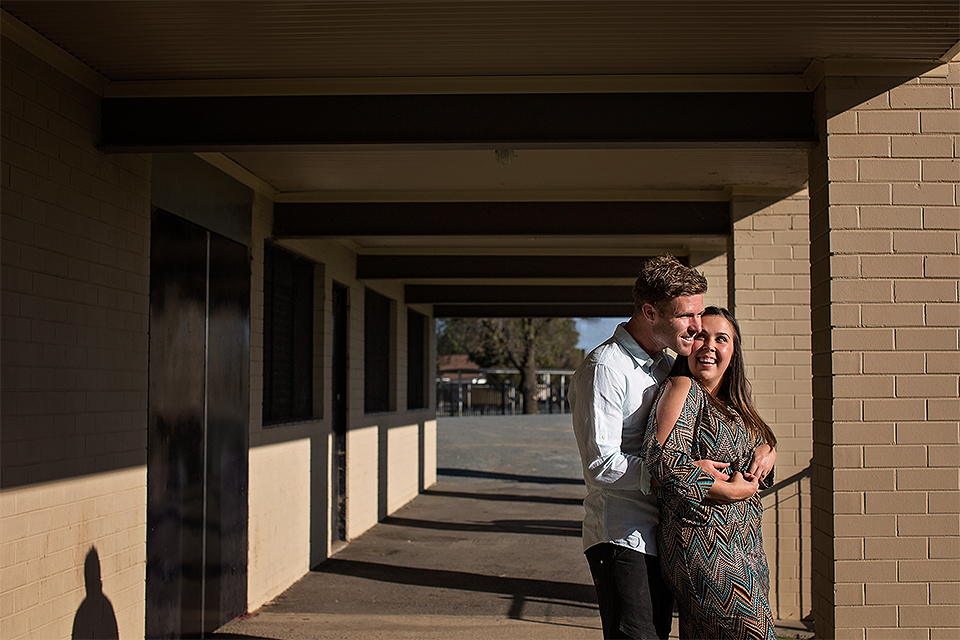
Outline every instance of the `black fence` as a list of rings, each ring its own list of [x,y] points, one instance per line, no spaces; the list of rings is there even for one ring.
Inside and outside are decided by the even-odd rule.
[[[487,371],[473,377],[459,376],[454,372],[450,377],[437,378],[437,416],[515,415],[524,413],[524,400],[519,388],[519,374],[509,371]],[[539,380],[537,397],[538,413],[569,414],[570,409],[567,397],[569,381],[573,371],[538,371]]]

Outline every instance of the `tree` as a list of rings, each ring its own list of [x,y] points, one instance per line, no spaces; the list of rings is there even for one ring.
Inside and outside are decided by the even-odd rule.
[[[567,318],[454,318],[438,323],[438,353],[443,354],[467,353],[480,367],[507,367],[519,369],[521,378],[520,389],[523,397],[524,413],[538,413],[537,395],[538,387],[536,371],[543,368],[573,368],[578,364],[582,354],[576,347],[579,336],[574,319]]]

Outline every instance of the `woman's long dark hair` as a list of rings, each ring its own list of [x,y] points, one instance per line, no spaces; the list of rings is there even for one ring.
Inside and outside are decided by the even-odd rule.
[[[704,310],[703,317],[712,316],[719,316],[727,320],[734,329],[733,344],[733,355],[718,387],[716,397],[704,391],[709,402],[724,415],[733,420],[735,416],[731,413],[728,407],[732,407],[742,419],[748,431],[754,438],[758,438],[772,446],[776,446],[776,438],[770,428],[757,411],[752,401],[750,384],[746,377],[743,353],[741,343],[741,333],[739,325],[731,313],[725,308],[710,306]],[[692,378],[697,384],[701,384],[690,370],[687,357],[677,357],[670,373],[671,376],[684,376]]]

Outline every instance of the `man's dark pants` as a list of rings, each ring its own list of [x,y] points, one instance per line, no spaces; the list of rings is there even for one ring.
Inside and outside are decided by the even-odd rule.
[[[591,547],[585,551],[595,585],[605,639],[668,639],[672,621],[673,597],[661,574],[658,557],[610,543],[601,543]]]

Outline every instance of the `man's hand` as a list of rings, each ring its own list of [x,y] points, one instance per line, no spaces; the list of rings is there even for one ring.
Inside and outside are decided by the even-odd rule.
[[[776,458],[776,450],[768,444],[764,444],[756,447],[751,464],[745,475],[749,476],[756,477],[758,481],[763,481],[773,468]]]
[[[694,465],[699,467],[705,472],[718,480],[726,482],[731,478],[727,473],[723,472],[728,469],[730,465],[726,462],[720,462],[706,459],[693,462]]]
[[[755,476],[751,479],[739,472],[735,472],[729,482],[715,482],[707,493],[707,497],[717,502],[726,503],[743,500],[750,498],[757,492],[759,487],[758,480]]]

